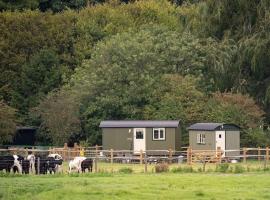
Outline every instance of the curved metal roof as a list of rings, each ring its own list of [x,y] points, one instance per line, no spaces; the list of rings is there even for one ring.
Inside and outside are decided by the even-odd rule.
[[[188,126],[188,130],[203,130],[207,131],[220,130],[240,130],[240,127],[234,124],[218,123],[196,123],[194,124],[189,127]]]
[[[102,128],[149,128],[154,127],[158,128],[167,127],[177,128],[179,125],[180,120],[112,120],[108,121],[103,121],[101,122],[99,127]]]

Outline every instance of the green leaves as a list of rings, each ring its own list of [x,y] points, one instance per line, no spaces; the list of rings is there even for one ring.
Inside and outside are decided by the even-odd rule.
[[[9,106],[1,100],[0,101],[0,144],[11,142],[16,131],[16,122],[17,124],[16,115],[16,110],[13,108]]]

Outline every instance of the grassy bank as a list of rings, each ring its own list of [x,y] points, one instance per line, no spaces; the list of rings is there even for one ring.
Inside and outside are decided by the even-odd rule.
[[[32,176],[10,177],[0,177],[0,198],[5,200],[14,199],[70,199],[74,200],[79,199],[81,200],[86,199],[214,199],[236,199],[240,200],[249,199],[270,199],[270,173],[258,174],[252,173],[239,175],[229,174],[215,174],[211,173],[201,174],[183,174],[166,173],[162,174],[92,174],[72,176],[63,175],[55,176]]]

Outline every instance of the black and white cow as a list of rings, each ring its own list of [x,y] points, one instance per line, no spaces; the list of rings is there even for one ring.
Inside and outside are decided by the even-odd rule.
[[[24,160],[22,156],[14,155],[9,155],[7,156],[0,156],[0,170],[4,170],[9,173],[10,172],[12,171],[16,173],[16,172],[21,173],[22,173],[22,166],[21,164],[23,160]]]
[[[53,171],[58,172],[62,172],[62,167],[63,159],[61,155],[59,154],[49,154],[48,157],[48,159],[51,159],[52,162],[52,159],[50,158],[52,158],[54,159],[53,164],[56,166],[53,166],[55,170]]]
[[[84,173],[87,168],[89,172],[92,172],[93,160],[89,158],[83,157],[75,157],[74,159],[69,162],[69,173],[73,172],[74,170],[79,173],[82,172]]]
[[[50,173],[50,174],[58,172],[59,169],[63,162],[63,160],[61,159],[56,159],[56,158],[52,156],[44,157],[39,156],[35,158],[35,168],[36,174],[40,173],[41,174],[45,174]]]

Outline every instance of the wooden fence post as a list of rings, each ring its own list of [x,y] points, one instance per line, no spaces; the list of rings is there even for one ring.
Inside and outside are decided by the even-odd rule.
[[[98,147],[96,144],[95,157],[95,171],[97,174],[98,170],[98,165],[97,167],[98,160],[97,162],[98,156]]]
[[[67,159],[67,150],[68,148],[67,143],[64,143],[64,147],[63,158],[66,162]]]
[[[140,150],[140,164],[144,163],[143,162],[143,152],[144,151]]]
[[[191,165],[192,163],[192,151],[191,147],[188,147],[187,150],[187,161],[188,165]]]
[[[247,157],[247,148],[245,146],[243,149],[243,162],[246,163],[247,159],[246,161]]]
[[[169,164],[173,163],[172,162],[172,149],[170,147],[169,152]]]
[[[78,156],[78,144],[76,143],[74,143],[74,149],[73,147],[74,152],[73,150],[73,155],[74,157]]]
[[[37,173],[39,176],[40,172],[40,157],[38,157],[37,162]]]
[[[258,147],[258,161],[261,161],[261,149],[262,148]]]
[[[113,163],[113,149],[111,149],[110,152],[110,159],[112,165]]]
[[[28,154],[28,148],[26,148],[25,150],[26,158]]]
[[[147,173],[147,155],[145,151],[144,162],[144,172]]]
[[[218,163],[221,163],[222,156],[221,153],[222,155],[221,148],[221,147],[217,147],[217,157]]]
[[[266,157],[265,158],[267,163],[269,160],[269,147],[266,147]]]

